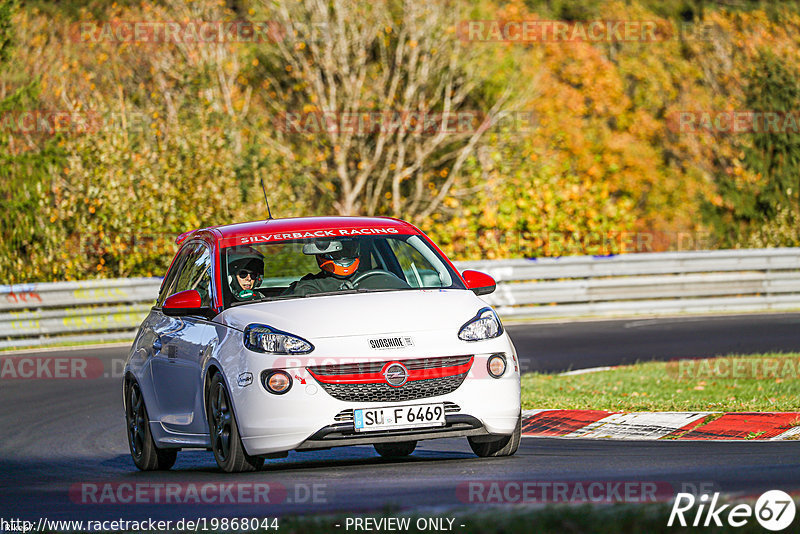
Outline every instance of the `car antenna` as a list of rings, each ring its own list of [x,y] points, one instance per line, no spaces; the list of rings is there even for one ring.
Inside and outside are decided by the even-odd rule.
[[[273,219],[270,208],[266,192],[263,180],[263,178],[260,178],[260,181],[265,200],[268,212],[268,220],[272,220]]]

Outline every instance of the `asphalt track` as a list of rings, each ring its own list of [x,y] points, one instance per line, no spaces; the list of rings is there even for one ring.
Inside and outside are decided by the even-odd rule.
[[[524,371],[555,372],[577,369],[633,363],[637,361],[663,360],[772,352],[800,352],[800,313],[718,316],[689,316],[670,318],[647,318],[512,325],[507,327],[518,351]]]
[[[369,446],[290,454],[285,460],[268,460],[263,472],[230,476],[219,472],[210,452],[184,451],[171,472],[141,473],[133,467],[126,444],[119,379],[114,369],[127,352],[123,348],[82,349],[82,355],[100,358],[110,375],[87,380],[0,380],[0,518],[51,519],[121,519],[267,516],[333,512],[378,512],[395,509],[453,516],[484,506],[478,492],[471,500],[464,486],[471,481],[592,482],[656,483],[662,498],[678,491],[701,487],[736,495],[757,495],[769,489],[800,492],[800,442],[737,443],[681,442],[623,442],[524,438],[518,453],[512,458],[477,459],[463,439],[422,442],[411,458],[393,461],[381,460]],[[620,363],[633,360],[771,350],[800,350],[800,313],[738,317],[613,321],[523,325],[508,327],[529,368],[553,370]],[[186,489],[211,484],[270,484],[270,503],[253,505],[243,502],[193,504]],[[96,484],[98,488],[119,488],[122,482],[150,490],[150,496],[137,502],[118,502],[119,493],[104,504],[93,504],[86,484]],[[180,503],[153,496],[153,489],[163,484],[182,484]],[[76,355],[72,350],[47,354]]]

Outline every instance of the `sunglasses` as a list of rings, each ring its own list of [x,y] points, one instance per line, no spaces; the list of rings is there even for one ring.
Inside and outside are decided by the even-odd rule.
[[[256,279],[256,272],[250,270],[244,269],[242,269],[237,272],[238,277],[243,279],[248,277],[248,276],[252,279]]]

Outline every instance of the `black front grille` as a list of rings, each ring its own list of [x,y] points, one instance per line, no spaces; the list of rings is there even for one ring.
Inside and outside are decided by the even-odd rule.
[[[456,390],[463,382],[467,373],[456,375],[408,382],[401,387],[396,388],[384,383],[356,384],[336,384],[320,383],[324,390],[338,400],[353,402],[390,402],[414,400],[448,394]]]

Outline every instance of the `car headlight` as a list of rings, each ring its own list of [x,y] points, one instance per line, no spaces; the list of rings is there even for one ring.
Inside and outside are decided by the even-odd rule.
[[[487,307],[480,310],[475,317],[462,326],[458,334],[459,339],[467,341],[478,341],[497,337],[502,334],[503,328],[499,318],[493,310]]]
[[[297,336],[280,331],[265,325],[251,324],[246,327],[244,331],[244,343],[247,348],[253,351],[274,354],[303,354],[308,353],[314,350],[314,346],[309,342]]]

